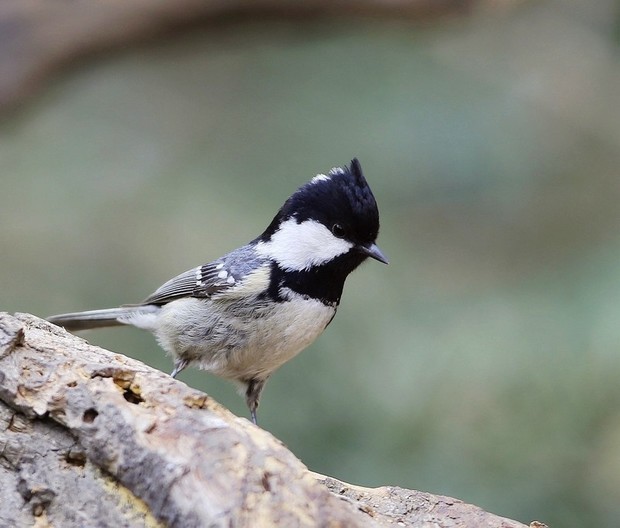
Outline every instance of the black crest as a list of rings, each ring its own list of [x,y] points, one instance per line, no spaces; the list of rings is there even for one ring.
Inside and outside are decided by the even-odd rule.
[[[357,243],[373,243],[379,232],[379,214],[375,198],[363,174],[360,162],[355,157],[348,166],[334,168],[325,176],[318,176],[298,189],[284,204],[267,229],[260,238],[266,240],[275,232],[282,221],[293,218],[299,223],[308,220],[318,221],[330,228],[335,224],[341,225],[346,234],[346,238]]]

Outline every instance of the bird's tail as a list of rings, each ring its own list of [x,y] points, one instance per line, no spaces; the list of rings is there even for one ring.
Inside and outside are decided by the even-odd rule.
[[[136,317],[153,313],[159,310],[159,307],[152,305],[147,305],[143,306],[129,306],[114,308],[62,314],[52,316],[47,318],[49,322],[61,326],[70,331],[75,331],[131,324]]]

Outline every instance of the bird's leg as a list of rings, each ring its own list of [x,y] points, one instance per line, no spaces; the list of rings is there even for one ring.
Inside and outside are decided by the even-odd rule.
[[[248,406],[250,411],[252,422],[257,426],[257,417],[256,412],[259,405],[260,396],[263,389],[267,380],[267,379],[251,379],[247,382],[246,397],[246,402]]]
[[[176,378],[177,375],[188,366],[189,362],[187,359],[179,358],[175,361],[174,366],[174,368],[171,374],[171,377]]]

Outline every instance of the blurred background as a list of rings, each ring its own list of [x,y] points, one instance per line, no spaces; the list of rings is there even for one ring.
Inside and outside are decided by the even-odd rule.
[[[259,234],[291,192],[315,174],[359,156],[380,207],[382,226],[378,242],[391,261],[388,267],[369,261],[349,278],[337,318],[322,337],[270,379],[260,409],[261,426],[283,441],[312,470],[365,486],[390,484],[453,496],[526,523],[536,518],[554,527],[620,527],[620,5],[617,1],[535,0],[524,2],[455,2],[470,9],[402,16],[400,10],[331,15],[226,17],[154,34],[139,44],[97,49],[33,90],[43,75],[24,85],[31,98],[2,116],[0,127],[0,309],[45,315],[138,302],[175,274],[216,258]],[[148,333],[122,328],[81,334],[91,342],[140,359],[168,373],[173,366]],[[230,384],[189,369],[179,379],[212,395],[238,415],[247,416],[246,406]]]

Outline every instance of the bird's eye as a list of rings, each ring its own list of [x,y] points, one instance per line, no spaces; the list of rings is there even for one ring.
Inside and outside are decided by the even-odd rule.
[[[345,235],[345,229],[339,224],[337,223],[333,225],[331,230],[334,236],[338,238],[343,238]]]

